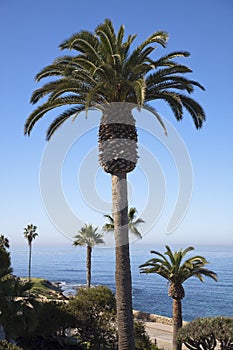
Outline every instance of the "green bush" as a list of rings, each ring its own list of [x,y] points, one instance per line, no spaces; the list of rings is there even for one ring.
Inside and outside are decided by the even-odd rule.
[[[91,288],[80,288],[76,296],[70,300],[66,307],[67,311],[75,317],[75,321],[72,326],[72,327],[77,329],[77,336],[81,343],[88,344],[88,349],[114,349],[117,340],[116,335],[116,329],[115,325],[116,321],[116,305],[115,298],[111,290],[103,285]]]
[[[18,343],[23,347],[23,350],[84,350],[84,348],[77,344],[72,343],[63,338],[59,337],[51,336],[35,336],[37,337],[29,338],[22,338],[18,339]]]
[[[201,349],[212,350],[216,347],[218,341],[220,342],[220,346],[221,350],[233,350],[233,318],[221,317],[213,317],[211,318],[199,318],[189,323],[185,326],[179,330],[177,338],[179,342],[185,344],[186,347],[193,350],[197,349],[197,350]]]
[[[233,318],[221,317],[217,317],[212,319],[212,325],[213,329],[216,339],[220,342],[221,348],[223,350],[232,350],[233,348]]]
[[[78,329],[77,335],[83,345],[85,343],[86,348],[96,350],[98,349],[109,350],[117,349],[117,338],[116,315],[116,305],[115,298],[111,290],[104,286],[99,286],[94,288],[83,288],[79,289],[77,296],[68,303],[67,308],[71,314],[75,315],[76,323],[72,326]],[[139,322],[135,322],[134,326],[136,350],[158,350],[157,346],[153,344],[146,332],[143,324]]]
[[[56,303],[56,302],[51,301],[49,302],[40,303],[35,311],[37,320],[37,323],[35,327],[31,336],[38,335],[54,335],[58,334],[64,335],[65,329],[71,327],[74,322],[74,318],[67,310],[64,305]]]

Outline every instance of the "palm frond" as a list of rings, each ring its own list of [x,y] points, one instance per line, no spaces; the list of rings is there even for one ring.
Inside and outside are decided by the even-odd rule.
[[[74,237],[73,245],[76,246],[88,246],[92,248],[96,245],[104,244],[103,236],[102,234],[97,232],[98,228],[99,227],[95,227],[95,228],[90,224],[86,224],[78,231],[80,232],[76,235]]]
[[[94,34],[89,31],[85,30],[83,30],[79,32],[74,34],[69,38],[63,41],[58,47],[62,50],[67,49],[71,50],[74,49],[88,56],[94,60],[98,60],[99,57],[97,52],[96,49],[98,46],[98,40],[95,36]]]
[[[168,39],[169,36],[167,32],[163,31],[156,31],[151,35],[143,42],[140,44],[136,50],[142,51],[145,47],[153,43],[157,43],[164,47],[165,49]]]
[[[55,79],[33,92],[30,102],[34,104],[46,97],[48,102],[43,103],[32,112],[26,121],[24,128],[25,134],[30,135],[32,129],[37,121],[50,111],[58,107],[70,105],[74,106],[86,106],[86,110],[96,105],[100,106],[112,102],[127,102],[137,104],[139,109],[153,101],[161,100],[168,104],[178,121],[183,118],[183,109],[186,109],[193,119],[196,128],[201,128],[205,119],[204,109],[194,100],[178,92],[182,90],[186,93],[191,94],[196,86],[204,91],[204,87],[199,82],[185,78],[184,75],[193,71],[185,65],[176,62],[176,58],[190,56],[188,51],[174,51],[156,59],[151,55],[155,53],[156,44],[165,47],[168,40],[168,34],[164,31],[156,31],[130,52],[136,35],[130,35],[124,40],[125,31],[124,26],[120,26],[117,33],[110,19],[106,19],[103,23],[97,26],[94,32],[83,30],[63,41],[59,46],[61,50],[74,50],[74,54],[61,56],[54,60],[52,64],[45,67],[36,75],[36,80],[39,81],[44,78],[51,78]],[[47,137],[56,130],[67,119],[65,115],[61,113],[50,127]],[[166,128],[158,112],[154,108],[153,112],[166,133]]]
[[[69,95],[71,96],[66,96],[55,100],[53,101],[47,102],[41,105],[30,114],[26,121],[24,129],[24,134],[29,136],[33,127],[37,121],[43,117],[46,113],[53,109],[61,106],[77,104],[84,104],[84,101],[78,97],[74,95]]]
[[[199,129],[202,127],[203,123],[206,119],[205,113],[203,109],[200,104],[193,99],[189,97],[184,95],[180,95],[183,106],[184,106],[191,116],[194,122],[196,128]]]
[[[85,107],[83,106],[79,106],[72,108],[65,111],[52,122],[47,131],[46,138],[47,142],[58,128],[68,119],[72,116],[74,116],[73,118],[77,117],[78,114],[85,110]]]
[[[142,235],[141,234],[135,226],[135,224],[129,224],[129,228],[132,233],[136,235],[135,236],[141,239],[142,239]]]
[[[144,107],[154,115],[163,129],[165,134],[166,136],[167,134],[167,129],[162,119],[162,118],[156,110],[156,109],[147,103],[146,104],[145,102]]]
[[[108,223],[103,226],[103,231],[108,232],[113,232],[114,230],[114,225],[112,224],[108,224]]]
[[[138,79],[132,83],[132,87],[133,87],[135,93],[136,99],[138,106],[142,107],[144,103],[145,97],[145,93],[146,85],[144,79]]]

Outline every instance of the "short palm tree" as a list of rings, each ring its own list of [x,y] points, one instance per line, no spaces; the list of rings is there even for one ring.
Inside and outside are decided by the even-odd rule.
[[[80,229],[78,234],[74,237],[76,239],[72,242],[74,246],[86,246],[87,250],[86,265],[86,282],[87,288],[90,288],[91,282],[91,264],[92,250],[95,245],[97,245],[104,244],[103,235],[97,232],[98,228],[98,227],[94,228],[93,226],[89,224],[89,225],[85,224],[85,226]]]
[[[10,247],[9,240],[9,239],[2,234],[0,236],[0,248],[6,249],[5,248],[9,249],[8,248]]]
[[[26,121],[24,131],[28,136],[37,122],[50,111],[62,107],[66,107],[49,126],[47,133],[47,141],[65,121],[69,119],[75,120],[80,112],[95,109],[102,112],[99,130],[99,161],[105,172],[110,173],[112,177],[112,202],[114,222],[114,233],[116,250],[116,287],[117,317],[119,340],[119,350],[135,350],[134,339],[132,304],[132,289],[128,231],[127,173],[135,169],[138,157],[137,150],[137,133],[133,111],[136,105],[139,110],[144,107],[152,111],[164,129],[166,129],[161,117],[150,103],[152,101],[163,100],[171,109],[178,121],[184,117],[184,108],[191,116],[197,129],[202,127],[205,117],[204,109],[190,95],[196,87],[204,89],[198,82],[184,76],[192,72],[190,68],[175,61],[176,57],[189,57],[188,51],[177,51],[166,54],[156,60],[152,56],[158,44],[165,48],[169,35],[163,31],[154,32],[144,41],[132,49],[136,35],[131,35],[125,40],[125,30],[123,24],[116,33],[111,20],[107,19],[103,23],[97,26],[94,33],[83,30],[71,36],[60,45],[61,50],[74,50],[75,55],[66,55],[58,58],[51,64],[41,70],[36,76],[37,81],[48,78],[52,78],[33,93],[31,99],[32,104],[43,101],[29,116]]]
[[[142,237],[142,236],[137,227],[140,223],[144,223],[145,222],[144,220],[140,218],[136,218],[137,212],[137,211],[135,207],[131,207],[129,210],[128,215],[128,225],[129,231],[135,235],[136,237],[141,239]],[[103,215],[110,221],[103,226],[103,231],[108,232],[114,232],[114,221],[112,216],[105,214],[107,215]]]
[[[38,235],[37,231],[36,233],[37,228],[38,227],[32,224],[28,224],[24,229],[24,236],[28,243],[29,249],[29,256],[28,273],[28,279],[30,283],[31,277],[31,268],[32,250],[32,242]]]
[[[168,295],[173,298],[173,350],[181,350],[181,345],[176,341],[178,329],[182,327],[182,307],[181,300],[185,297],[185,292],[183,286],[184,282],[191,277],[197,277],[202,282],[204,282],[204,275],[217,281],[217,275],[212,271],[204,267],[208,262],[203,256],[193,256],[184,261],[183,260],[186,254],[194,249],[192,246],[185,249],[181,249],[173,252],[169,246],[166,246],[166,250],[164,254],[156,251],[152,251],[150,252],[158,256],[149,260],[140,266],[140,273],[155,273],[165,278],[169,283],[169,288]]]

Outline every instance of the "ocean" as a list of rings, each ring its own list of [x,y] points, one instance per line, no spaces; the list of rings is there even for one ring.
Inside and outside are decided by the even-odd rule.
[[[233,317],[233,247],[215,247],[199,247],[187,255],[188,258],[192,254],[204,256],[210,262],[207,266],[207,268],[217,273],[220,281],[216,282],[206,277],[204,284],[196,278],[191,278],[183,284],[185,291],[185,297],[182,302],[183,310],[183,320],[190,321],[198,317],[219,316],[228,316]],[[37,246],[35,241],[32,250],[32,277],[40,277],[55,282],[61,282],[63,288],[66,293],[74,293],[75,288],[85,284],[86,280],[86,248],[76,247],[66,245],[62,246]],[[167,295],[168,290],[167,281],[161,277],[154,274],[147,275],[139,273],[138,266],[154,256],[150,252],[151,249],[165,252],[165,247],[136,244],[131,245],[131,263],[133,287],[133,309],[156,314],[172,317],[172,299]],[[104,248],[94,247],[92,257],[92,285],[105,285],[115,291],[115,254],[113,248]],[[18,276],[27,276],[28,272],[28,247],[25,241],[25,246],[21,247],[15,247],[10,249],[12,266],[14,274]]]

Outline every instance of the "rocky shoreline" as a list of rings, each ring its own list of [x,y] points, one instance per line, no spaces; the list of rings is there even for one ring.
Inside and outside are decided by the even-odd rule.
[[[172,318],[167,317],[155,314],[146,313],[141,311],[135,310],[133,310],[133,314],[136,319],[146,322],[155,322],[167,325],[172,325]]]

